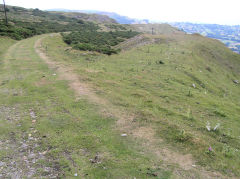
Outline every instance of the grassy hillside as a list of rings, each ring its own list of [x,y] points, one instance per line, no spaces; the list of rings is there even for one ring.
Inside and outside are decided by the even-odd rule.
[[[233,51],[237,53],[240,53],[240,36],[239,32],[240,30],[240,26],[238,25],[232,26],[228,25],[208,24],[201,24],[187,23],[183,23],[177,22],[179,23],[171,23],[171,25],[183,30],[184,31],[188,33],[198,33],[211,38],[217,39],[221,41],[228,47]]]
[[[165,34],[183,34],[185,33],[176,28],[171,26],[168,24],[132,24],[130,25],[134,30],[145,33],[152,34],[152,31],[154,35]]]
[[[71,18],[58,14],[54,14],[36,9],[27,9],[19,7],[11,6],[7,6],[8,24],[5,24],[4,17],[5,16],[1,16],[0,23],[0,36],[8,36],[14,39],[18,40],[45,33],[58,32],[75,31],[83,29],[89,29],[96,30],[101,28],[95,23],[77,19],[78,18]]]
[[[10,21],[9,25],[0,24],[0,35],[8,36],[21,41],[0,36],[0,178],[127,178],[240,178],[240,120],[240,55],[232,52],[217,40],[206,38],[198,34],[188,35],[181,31],[166,24],[135,25],[101,24],[76,17],[76,14],[66,14],[46,12],[36,9],[32,10],[15,7],[9,7]],[[111,52],[117,48],[124,49],[117,54],[109,53],[104,54],[105,47]],[[38,33],[81,31],[62,34],[58,33],[47,34],[36,36]],[[154,35],[151,35],[153,27]]]
[[[140,149],[134,141],[120,136],[119,131],[115,130],[115,125],[116,119],[112,117],[102,115],[100,111],[100,106],[90,102],[83,96],[76,98],[72,90],[68,88],[68,81],[60,79],[61,74],[48,67],[35,51],[34,47],[37,40],[42,37],[37,36],[20,41],[15,44],[1,56],[0,85],[0,158],[1,163],[0,174],[0,178],[22,178],[26,177],[31,178],[73,178],[76,174],[81,178],[131,178],[135,177],[139,178],[143,177],[152,178],[156,175],[167,178],[172,175],[172,171],[166,168],[161,166],[161,161],[156,160],[149,155],[151,154],[142,155]],[[0,37],[0,41],[6,44],[14,44],[13,40]],[[6,49],[8,46],[3,47],[1,42],[0,47]]]
[[[114,20],[111,19],[106,16],[98,15],[92,15],[81,13],[72,13],[52,12],[42,11],[38,9],[27,9],[20,7],[11,6],[7,6],[8,24],[5,24],[4,15],[0,16],[0,36],[8,36],[14,39],[18,40],[30,37],[36,35],[47,33],[60,32],[79,31],[86,30],[90,31],[94,31],[98,30],[103,31],[128,30],[129,28],[120,24],[116,24]],[[0,6],[0,10],[4,7]]]
[[[14,19],[17,21],[30,21],[34,22],[38,21],[59,21],[63,23],[65,22],[65,23],[75,19],[81,19],[81,20],[93,22],[98,23],[117,23],[112,19],[107,16],[94,14],[76,13],[70,13],[72,12],[67,13],[63,12],[54,12],[44,11],[37,9],[28,9],[20,7],[14,6],[7,6],[7,12],[8,16],[10,19]],[[0,5],[0,9],[3,9],[3,5]],[[5,16],[0,16],[1,20]]]
[[[88,83],[91,87],[95,89],[98,95],[110,101],[112,105],[124,111],[130,112],[134,117],[121,126],[130,136],[134,136],[135,131],[145,126],[149,131],[154,130],[154,134],[150,137],[146,136],[152,145],[148,149],[158,152],[163,144],[170,147],[172,150],[179,151],[183,153],[191,153],[196,161],[197,165],[204,166],[211,170],[218,170],[229,176],[240,176],[239,169],[240,159],[239,120],[240,112],[239,103],[240,95],[239,84],[234,84],[234,79],[239,81],[240,75],[240,56],[232,52],[221,43],[219,41],[210,39],[197,35],[172,34],[170,35],[160,35],[151,37],[156,43],[136,48],[123,52],[118,55],[106,56],[96,56],[80,52],[74,50],[66,51],[67,46],[63,42],[61,37],[57,37],[49,38],[44,40],[44,46],[48,47],[48,55],[53,59],[63,64],[72,66],[84,82]],[[211,130],[206,129],[210,124]],[[142,134],[144,139],[146,134]]]
[[[62,15],[67,17],[81,19],[87,21],[95,22],[100,23],[113,24],[111,23],[115,24],[117,23],[116,21],[108,16],[104,15],[96,14],[91,14],[76,12],[68,12],[54,11],[50,11],[51,15],[52,14]]]

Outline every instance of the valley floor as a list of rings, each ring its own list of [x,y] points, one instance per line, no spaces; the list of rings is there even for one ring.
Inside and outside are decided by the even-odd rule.
[[[86,59],[81,70],[68,55],[68,50],[63,44],[59,44],[60,34],[47,34],[20,41],[10,46],[1,63],[0,85],[0,178],[122,178],[224,178],[235,177],[232,173],[221,172],[217,165],[208,165],[200,162],[196,156],[187,145],[179,144],[174,145],[159,134],[159,130],[173,130],[163,118],[161,122],[157,121],[151,122],[155,117],[142,110],[128,105],[128,102],[134,103],[135,98],[125,102],[120,93],[111,91],[111,86],[121,89],[120,81],[109,80],[104,82],[110,86],[102,87],[101,81],[94,81],[90,78],[100,78],[103,73],[108,71],[107,67],[101,70],[87,67],[92,65],[91,59]],[[137,89],[134,94],[140,98],[153,90],[145,91]],[[60,46],[61,51],[67,55],[62,55],[52,50],[53,46],[50,42]],[[152,102],[148,98],[149,102],[143,101],[147,111]],[[124,81],[125,76],[118,78]],[[80,54],[73,52],[76,57]],[[140,119],[140,112],[143,117]],[[131,88],[129,84],[126,88]]]

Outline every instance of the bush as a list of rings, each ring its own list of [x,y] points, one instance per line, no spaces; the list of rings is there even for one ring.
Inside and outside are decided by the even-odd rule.
[[[14,39],[19,40],[37,35],[44,34],[44,33],[63,32],[69,31],[86,30],[92,30],[97,31],[99,28],[99,26],[95,24],[90,22],[85,22],[80,20],[74,19],[76,20],[70,19],[68,24],[61,24],[57,22],[44,21],[38,22],[27,22],[23,21],[9,20],[9,24],[7,25],[3,22],[0,21],[0,35],[3,36],[8,36]],[[43,12],[38,10],[34,10],[35,14],[42,15]],[[59,16],[60,19],[64,19],[65,20],[66,19],[61,16]],[[71,41],[69,41],[70,45]]]

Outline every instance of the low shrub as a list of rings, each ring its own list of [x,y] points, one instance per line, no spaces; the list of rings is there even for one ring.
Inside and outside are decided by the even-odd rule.
[[[133,37],[140,33],[133,31],[120,31],[100,32],[94,29],[89,30],[87,28],[77,32],[73,32],[69,34],[62,34],[64,42],[70,45],[74,48],[79,50],[90,51],[94,51],[109,55],[118,53],[120,50],[113,47],[124,41],[126,39]]]

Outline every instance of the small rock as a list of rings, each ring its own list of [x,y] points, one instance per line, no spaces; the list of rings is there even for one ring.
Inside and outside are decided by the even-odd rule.
[[[74,175],[75,177],[79,175],[77,174],[76,172]]]
[[[5,163],[0,161],[0,167],[4,166],[5,164]]]
[[[49,167],[45,167],[44,170],[46,172],[50,172],[51,170],[51,168]]]
[[[196,88],[196,85],[194,84],[192,84],[193,88]]]
[[[36,155],[33,153],[32,153],[28,155],[28,158],[32,159],[35,158]]]
[[[31,118],[36,118],[37,117],[34,112],[35,111],[30,111],[30,114]]]
[[[54,76],[56,76],[55,72],[53,75]]]
[[[126,134],[121,134],[122,137],[126,137],[128,135]]]
[[[21,147],[21,148],[26,149],[28,148],[28,145],[25,143],[23,143]]]
[[[17,171],[15,172],[10,174],[11,177],[9,178],[20,179],[21,177],[21,173]]]
[[[236,84],[239,84],[239,81],[238,80],[234,80],[232,81]]]
[[[196,165],[192,165],[192,167],[196,167]]]

